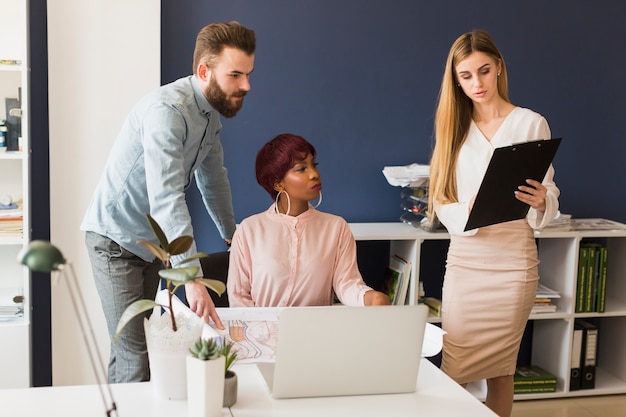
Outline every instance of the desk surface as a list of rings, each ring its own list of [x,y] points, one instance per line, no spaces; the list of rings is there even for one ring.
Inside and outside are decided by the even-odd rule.
[[[270,417],[291,416],[339,417],[356,416],[360,417],[388,415],[398,416],[477,417],[495,417],[493,413],[473,396],[454,382],[426,359],[422,359],[416,393],[406,394],[273,400],[256,365],[236,365],[234,369],[238,373],[239,386],[237,403],[230,409],[223,409],[223,416],[257,416]],[[15,417],[29,417],[41,415],[48,417],[94,417],[105,416],[99,392],[96,386],[63,386],[0,390],[0,409],[3,415]],[[149,417],[185,417],[187,413],[187,401],[160,400],[154,397],[151,384],[146,383],[114,384],[112,388],[120,417],[144,416]]]

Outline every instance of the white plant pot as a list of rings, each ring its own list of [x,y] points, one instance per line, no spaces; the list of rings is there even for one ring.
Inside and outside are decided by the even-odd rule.
[[[186,360],[187,376],[187,391],[188,417],[218,417],[222,416],[222,410],[224,394],[225,368],[225,358],[221,356],[214,360],[204,361],[188,355]]]
[[[144,321],[144,326],[148,351],[151,379],[155,397],[162,399],[183,400],[187,398],[186,359],[193,342],[201,336],[202,324],[199,320],[189,320],[183,314],[176,315],[177,331],[173,332],[171,328],[171,320],[168,313],[160,316],[153,313],[150,319]]]

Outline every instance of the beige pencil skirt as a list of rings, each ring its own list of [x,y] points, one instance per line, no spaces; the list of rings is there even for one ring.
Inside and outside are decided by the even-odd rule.
[[[473,236],[451,236],[442,295],[442,328],[448,333],[444,336],[442,370],[460,384],[478,380],[514,374],[520,342],[535,298],[538,279],[538,255],[533,233],[525,219],[482,228]]]

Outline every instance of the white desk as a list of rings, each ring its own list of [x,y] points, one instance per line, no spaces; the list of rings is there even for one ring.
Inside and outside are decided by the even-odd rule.
[[[278,417],[282,416],[347,417],[387,416],[490,417],[497,416],[465,390],[455,383],[427,360],[422,359],[416,393],[408,394],[276,400],[272,399],[256,365],[236,365],[234,369],[238,373],[239,386],[237,403],[229,410],[223,409],[223,416]],[[100,417],[105,415],[97,386],[66,386],[0,390],[0,415],[15,417]],[[145,383],[119,384],[111,385],[120,417],[186,417],[187,402],[155,399],[150,382]]]

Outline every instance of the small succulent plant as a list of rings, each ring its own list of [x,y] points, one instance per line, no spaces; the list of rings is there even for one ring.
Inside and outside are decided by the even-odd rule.
[[[212,360],[216,359],[222,355],[222,350],[220,346],[214,338],[204,339],[200,337],[197,339],[189,350],[190,354],[195,358],[205,361]]]
[[[230,367],[233,365],[237,358],[237,351],[232,349],[234,345],[234,343],[230,341],[226,341],[221,345],[220,354],[225,357],[225,373],[228,374]]]

